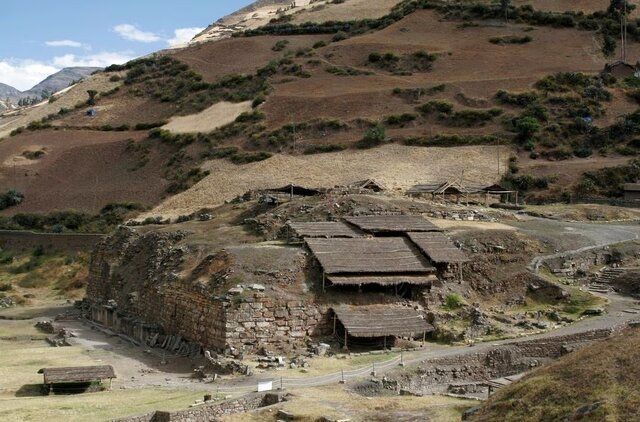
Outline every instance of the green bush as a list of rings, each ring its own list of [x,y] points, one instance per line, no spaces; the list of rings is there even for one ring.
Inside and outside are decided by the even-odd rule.
[[[371,148],[383,144],[386,140],[386,133],[385,129],[383,125],[378,123],[367,130],[364,136],[361,140],[356,143],[356,147],[362,149]]]
[[[384,119],[384,123],[391,126],[402,126],[411,122],[417,119],[417,115],[410,113],[404,113],[399,115],[392,115],[388,116]]]
[[[444,307],[447,309],[451,310],[455,310],[460,308],[464,306],[465,302],[461,295],[460,295],[456,293],[451,293],[446,296],[445,301]]]
[[[10,190],[0,195],[0,210],[3,210],[13,206],[19,205],[24,199],[24,194],[15,190]]]
[[[453,104],[443,100],[432,100],[428,102],[417,108],[418,111],[423,114],[429,114],[435,111],[445,114],[450,114],[453,110]]]
[[[493,37],[488,40],[492,43],[498,45],[515,44],[525,44],[530,42],[534,39],[528,35],[520,37],[516,36],[509,36]]]
[[[346,149],[346,146],[338,144],[322,144],[318,145],[312,145],[306,148],[303,153],[307,155],[317,154],[322,153],[327,153],[341,151]]]

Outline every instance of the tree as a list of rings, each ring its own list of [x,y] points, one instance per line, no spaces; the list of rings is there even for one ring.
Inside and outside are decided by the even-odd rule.
[[[501,9],[503,12],[505,17],[505,21],[508,22],[508,13],[509,9],[511,6],[511,0],[500,0],[500,5]]]
[[[515,128],[519,135],[520,139],[525,140],[529,139],[536,133],[540,130],[540,124],[536,118],[526,116],[519,119],[515,122]]]
[[[88,90],[87,93],[89,97],[89,98],[87,101],[87,105],[93,106],[94,104],[95,106],[95,98],[98,93],[96,90]]]

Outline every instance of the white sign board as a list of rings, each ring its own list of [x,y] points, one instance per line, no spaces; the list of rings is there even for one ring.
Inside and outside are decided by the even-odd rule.
[[[274,390],[273,389],[273,382],[271,381],[267,381],[263,382],[258,382],[257,392],[261,392]]]

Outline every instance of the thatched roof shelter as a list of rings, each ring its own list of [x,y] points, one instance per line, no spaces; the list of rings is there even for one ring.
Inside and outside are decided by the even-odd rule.
[[[298,196],[314,196],[319,195],[323,192],[319,189],[290,184],[279,188],[267,189],[267,191],[288,194]]]
[[[350,286],[370,285],[389,286],[394,286],[402,284],[421,285],[431,285],[434,281],[438,281],[436,275],[383,275],[381,276],[330,276],[326,279],[333,285]]]
[[[113,367],[109,365],[105,365],[101,366],[64,367],[42,368],[37,372],[44,375],[44,384],[49,385],[53,384],[76,383],[84,383],[114,379],[116,376]]]
[[[332,308],[337,319],[341,322],[349,336],[356,337],[384,337],[388,336],[405,337],[411,337],[434,331],[434,327],[430,324],[414,309],[409,307],[392,305],[378,305],[356,306],[340,305]]]
[[[295,235],[301,238],[352,238],[363,237],[363,233],[349,225],[348,225],[343,222],[289,222],[288,225]]]
[[[393,274],[428,274],[436,271],[425,258],[407,239],[398,237],[380,238],[330,239],[306,239],[306,243],[323,268],[325,274]]]
[[[441,229],[429,221],[418,215],[372,215],[368,216],[345,217],[346,221],[351,224],[366,232],[374,234],[381,234],[415,232],[422,232],[443,231]]]
[[[444,263],[461,263],[468,262],[469,260],[465,253],[455,246],[451,240],[448,237],[441,233],[407,233],[412,242],[425,254],[429,257],[431,261],[437,264]]]
[[[385,186],[373,179],[368,179],[364,180],[358,181],[349,185],[349,187],[360,189],[364,189],[369,190],[375,192],[381,192],[387,190]]]

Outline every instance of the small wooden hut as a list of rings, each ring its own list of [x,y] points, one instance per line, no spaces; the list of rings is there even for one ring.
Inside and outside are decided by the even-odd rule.
[[[44,376],[44,391],[47,395],[52,392],[71,393],[77,393],[99,391],[103,389],[102,383],[106,381],[110,382],[107,388],[111,389],[111,381],[116,377],[113,367],[109,365],[101,366],[61,367],[42,368],[38,372]]]
[[[408,233],[408,236],[415,245],[425,254],[438,270],[438,275],[444,278],[454,278],[457,272],[460,281],[462,281],[462,265],[470,260],[465,253],[454,245],[450,239],[442,233],[432,232],[434,233]]]
[[[366,216],[345,217],[345,221],[363,231],[372,235],[381,236],[393,236],[402,235],[408,232],[432,232],[443,231],[431,222],[418,215],[370,215]]]

